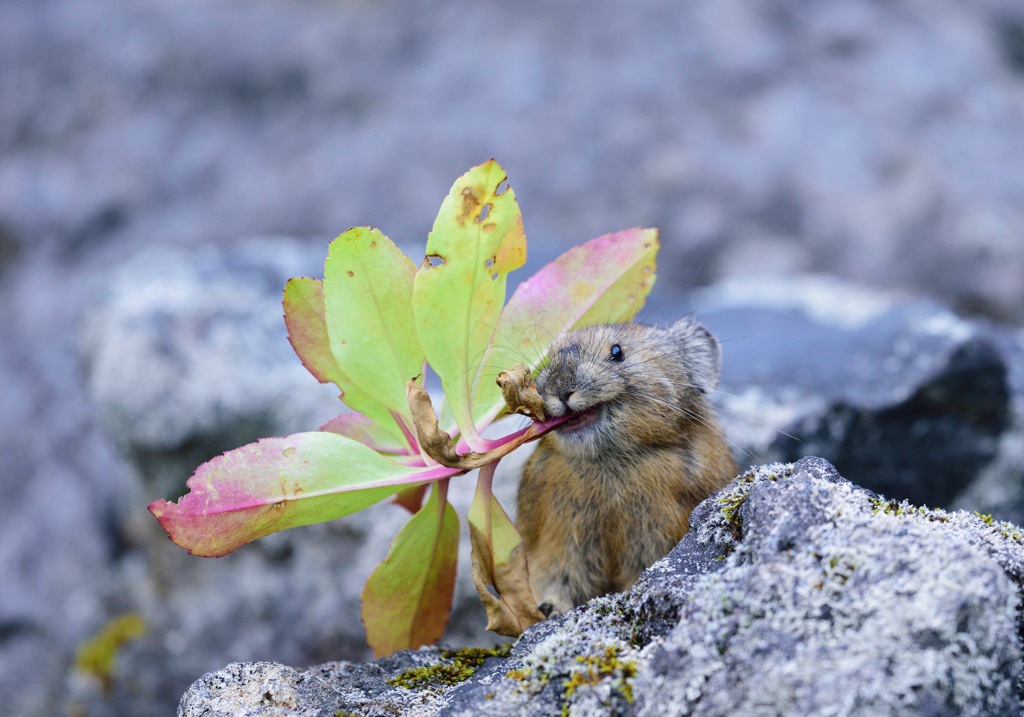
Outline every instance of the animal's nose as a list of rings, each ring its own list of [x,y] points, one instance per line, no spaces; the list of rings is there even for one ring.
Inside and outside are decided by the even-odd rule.
[[[558,398],[564,406],[566,410],[570,410],[568,403],[571,396],[576,392],[573,390],[568,390],[566,391],[560,391],[557,395]]]

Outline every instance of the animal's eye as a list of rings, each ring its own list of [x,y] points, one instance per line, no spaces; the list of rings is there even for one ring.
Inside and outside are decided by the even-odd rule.
[[[610,356],[610,360],[617,362],[622,362],[624,359],[624,354],[619,344],[616,344],[611,347]]]

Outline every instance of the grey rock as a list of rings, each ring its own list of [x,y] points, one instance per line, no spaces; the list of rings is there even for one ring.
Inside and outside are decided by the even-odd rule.
[[[999,338],[1000,351],[1008,358],[1008,382],[1011,390],[1012,424],[999,439],[999,448],[995,460],[983,469],[978,477],[954,502],[953,507],[975,510],[1018,524],[1024,524],[1024,331],[1004,332]]]
[[[409,651],[375,663],[330,663],[301,673],[278,665],[234,665],[198,680],[183,697],[178,717],[220,714],[307,716],[349,711],[366,715],[562,715],[764,715],[1014,715],[1022,713],[1021,583],[1024,576],[1024,534],[1017,527],[964,512],[929,510],[882,498],[845,480],[828,461],[808,456],[796,463],[757,466],[701,504],[691,517],[692,530],[672,552],[645,572],[629,592],[595,599],[557,619],[528,629],[505,658],[494,657],[464,683],[410,689],[386,684],[406,666],[446,664],[437,649]],[[289,686],[274,694],[275,705],[258,704],[258,692],[280,675]]]
[[[1013,438],[1024,430],[1020,383],[1022,360],[1010,332],[982,321],[961,319],[937,303],[850,285],[829,277],[809,276],[722,283],[702,292],[692,304],[703,322],[725,342],[723,376],[717,397],[724,433],[734,444],[741,466],[760,461],[789,461],[816,454],[832,461],[845,476],[874,491],[920,504],[948,506],[991,466],[1000,466],[998,482],[1024,485],[1024,473],[1012,465]]]
[[[759,709],[778,714],[1019,714],[1021,656],[1018,636],[1019,574],[1023,552],[1013,525],[990,527],[973,515],[920,511],[908,505],[882,504],[848,482],[824,482],[801,462],[788,471],[754,477],[735,517],[742,524],[744,538],[730,559],[736,562],[695,601],[637,681],[640,714],[757,714]],[[698,531],[724,531],[729,520],[705,523]]]
[[[282,294],[286,281],[293,276],[322,276],[326,246],[315,250],[290,239],[256,239],[224,245],[207,244],[188,251],[160,247],[143,251],[116,266],[100,284],[95,304],[86,312],[81,340],[85,385],[107,432],[159,497],[175,498],[184,492],[184,483],[196,467],[218,454],[261,438],[315,429],[345,410],[333,386],[318,386],[290,347],[283,319]]]

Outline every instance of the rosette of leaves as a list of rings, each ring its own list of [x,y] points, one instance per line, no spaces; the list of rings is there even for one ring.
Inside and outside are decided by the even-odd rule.
[[[157,501],[148,507],[176,544],[198,556],[222,556],[249,542],[279,530],[339,518],[391,497],[413,513],[363,590],[363,617],[369,642],[379,656],[437,641],[445,629],[453,598],[460,521],[446,498],[450,478],[479,467],[477,490],[469,513],[474,581],[488,614],[488,628],[513,637],[542,617],[530,592],[525,552],[517,531],[490,491],[495,467],[502,456],[571,417],[545,420],[530,374],[542,365],[553,339],[572,328],[631,320],[642,305],[655,280],[656,230],[634,229],[600,237],[572,249],[520,285],[506,306],[506,276],[526,261],[526,243],[519,207],[502,168],[492,160],[460,176],[445,199],[428,238],[425,259],[418,267],[376,228],[352,228],[330,243],[323,281],[307,278],[290,279],[283,293],[289,339],[306,368],[321,382],[333,382],[350,410],[316,431],[265,439],[223,454],[200,466],[188,482],[189,492],[176,503]],[[517,412],[535,419],[529,427],[492,441],[481,434],[492,422]],[[427,364],[440,379],[444,395],[438,417],[421,383]]]

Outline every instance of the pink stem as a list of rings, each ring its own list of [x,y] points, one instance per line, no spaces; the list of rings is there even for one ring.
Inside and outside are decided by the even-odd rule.
[[[484,439],[486,445],[484,450],[491,450],[502,446],[520,437],[532,429],[538,437],[546,433],[573,418],[575,414],[551,418],[544,421],[538,421],[520,430],[497,439],[492,440]],[[464,453],[468,452],[468,446],[461,440],[456,448],[459,453]]]

